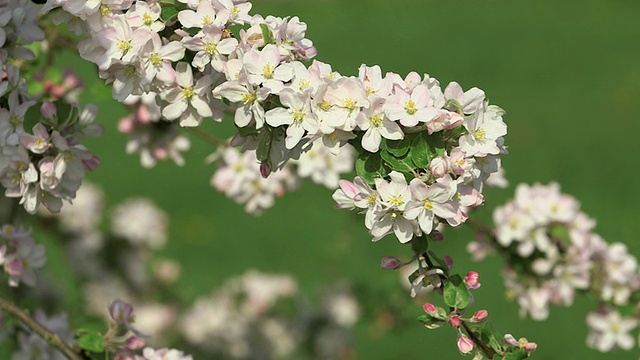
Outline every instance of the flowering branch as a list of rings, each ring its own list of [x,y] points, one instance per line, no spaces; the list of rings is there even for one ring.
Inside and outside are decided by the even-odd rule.
[[[461,323],[465,330],[467,334],[472,340],[475,345],[479,347],[482,351],[489,359],[493,359],[495,355],[495,352],[486,346],[478,337],[465,321],[461,321]]]
[[[35,333],[52,346],[56,348],[70,360],[86,360],[86,358],[80,354],[80,349],[74,348],[64,341],[56,334],[48,330],[28,314],[28,312],[22,309],[9,300],[0,295],[0,308],[11,314],[21,321],[25,326]]]

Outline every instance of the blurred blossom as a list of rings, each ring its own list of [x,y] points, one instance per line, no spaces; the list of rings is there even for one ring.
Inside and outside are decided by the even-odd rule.
[[[327,287],[322,298],[323,305],[320,310],[311,309],[300,300],[295,280],[288,275],[276,275],[251,270],[241,276],[228,279],[219,289],[209,296],[198,298],[194,304],[180,319],[179,328],[186,341],[210,356],[225,357],[236,359],[277,358],[286,358],[297,352],[305,344],[315,344],[313,350],[314,358],[323,359],[336,359],[339,352],[349,348],[350,344],[348,330],[359,318],[359,305],[345,285]],[[330,334],[335,334],[328,338],[324,338]]]
[[[141,198],[134,198],[128,200],[121,204],[113,211],[111,229],[113,234],[122,238],[137,246],[143,245],[153,249],[158,249],[164,246],[166,241],[168,221],[166,214],[159,209],[149,200]]]
[[[102,190],[95,185],[85,182],[76,193],[76,197],[72,203],[62,208],[57,215],[63,231],[74,233],[83,233],[90,232],[98,227],[102,220],[104,203],[104,194]],[[43,212],[48,211],[43,208]]]
[[[630,317],[622,317],[616,310],[611,310],[605,313],[590,313],[587,317],[587,322],[590,332],[587,339],[588,346],[592,347],[602,352],[607,352],[616,347],[626,350],[631,350],[635,345],[635,339],[629,332],[638,327],[638,320]]]
[[[11,360],[63,360],[67,358],[64,356],[38,335],[30,332],[20,332],[18,335],[18,342],[20,349],[13,353]],[[72,345],[74,335],[69,326],[66,313],[60,314],[55,316],[49,317],[41,310],[37,310],[33,316],[35,320],[48,330],[60,337],[60,339]]]

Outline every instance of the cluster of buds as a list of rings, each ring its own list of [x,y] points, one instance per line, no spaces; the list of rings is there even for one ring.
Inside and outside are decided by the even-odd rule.
[[[113,352],[116,360],[161,360],[165,359],[180,360],[192,360],[191,355],[186,355],[181,351],[174,349],[163,348],[158,350],[148,347],[144,347],[145,342],[142,338],[145,336],[133,326],[134,318],[132,305],[121,300],[115,300],[109,306],[109,312],[111,319],[107,333],[102,338],[102,345],[106,351]],[[142,351],[141,355],[135,354]]]
[[[35,270],[44,266],[46,262],[45,248],[41,245],[36,245],[29,231],[13,227],[12,225],[4,225],[0,230],[0,266],[3,266],[5,271],[9,277],[9,285],[16,288],[21,282],[29,286],[35,286],[37,282]]]
[[[601,301],[600,312],[589,314],[587,322],[592,330],[588,343],[601,351],[611,350],[616,345],[627,350],[634,345],[625,334],[638,326],[638,319],[621,317],[615,308],[619,306],[636,306],[636,300],[640,290],[640,274],[636,258],[628,252],[627,247],[621,243],[608,244],[597,234],[592,231],[596,222],[582,212],[576,199],[560,192],[559,184],[552,183],[546,186],[539,184],[531,186],[522,184],[517,187],[515,198],[494,211],[495,230],[493,234],[480,233],[477,241],[469,246],[480,258],[492,247],[502,252],[507,252],[509,261],[505,270],[506,284],[510,296],[518,300],[522,316],[529,314],[534,320],[543,320],[548,317],[550,304],[569,306],[573,304],[577,292],[595,294]]]

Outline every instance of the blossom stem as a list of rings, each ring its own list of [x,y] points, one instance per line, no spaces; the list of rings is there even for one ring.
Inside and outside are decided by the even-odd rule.
[[[493,359],[495,355],[495,352],[493,351],[484,344],[470,328],[466,322],[465,321],[461,321],[462,325],[464,328],[467,334],[472,340],[483,352],[489,359]]]
[[[11,301],[0,295],[0,308],[11,314],[17,318],[27,327],[52,346],[59,350],[68,360],[84,360],[85,358],[76,350],[75,350],[68,344],[64,341],[56,334],[50,331],[29,315],[27,311],[23,310]]]

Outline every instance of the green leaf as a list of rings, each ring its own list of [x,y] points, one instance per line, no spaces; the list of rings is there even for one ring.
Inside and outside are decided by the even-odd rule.
[[[405,156],[409,151],[411,144],[409,137],[405,137],[400,140],[386,140],[386,145],[385,147],[387,151],[396,157],[400,158]]]
[[[411,242],[411,246],[414,253],[417,254],[422,254],[427,252],[428,248],[428,241],[426,237],[422,236],[418,237],[414,237]]]
[[[515,349],[511,352],[506,353],[504,357],[502,358],[505,360],[520,360],[525,359],[529,356],[525,349],[519,348],[513,348]]]
[[[384,167],[380,156],[378,153],[370,154],[366,154],[362,153],[356,160],[356,171],[357,175],[365,179],[369,184],[374,185],[374,178],[384,178],[388,173]]]
[[[443,293],[443,298],[445,302],[448,306],[458,309],[462,309],[466,308],[469,304],[470,300],[470,295],[468,290],[459,275],[455,275],[450,277],[448,282],[445,285]]]
[[[82,329],[78,331],[79,335],[77,340],[77,344],[83,349],[93,352],[100,353],[106,351],[103,342],[103,338],[100,333]]]
[[[23,124],[25,130],[30,133],[33,127],[34,126],[43,119],[40,110],[41,103],[39,103],[30,107],[25,114]]]
[[[236,127],[238,132],[242,137],[246,137],[253,136],[259,134],[259,131],[254,127],[250,127],[246,126],[248,127]]]
[[[417,168],[428,168],[429,163],[428,152],[428,146],[426,136],[422,135],[425,133],[420,133],[412,139],[411,146],[409,153],[411,159]]]
[[[162,21],[167,22],[172,20],[178,16],[179,11],[176,7],[172,6],[168,6],[170,7],[162,7],[161,11],[161,15],[160,17]]]
[[[269,161],[272,140],[272,136],[271,131],[270,132],[266,126],[260,133],[259,139],[257,147],[256,152],[257,157],[260,162],[266,162],[268,159]]]
[[[265,45],[268,44],[273,43],[273,37],[270,29],[269,29],[268,25],[264,24],[260,24]]]
[[[387,165],[392,169],[400,172],[405,173],[411,174],[415,167],[411,160],[408,156],[404,158],[398,158],[394,156],[386,150],[382,150],[379,154]]]
[[[442,319],[435,318],[429,315],[421,315],[416,319],[420,322],[426,327],[430,329],[434,329],[440,327],[446,323],[446,321]]]

